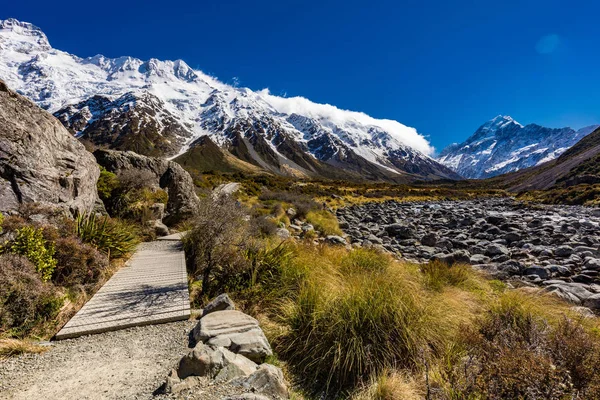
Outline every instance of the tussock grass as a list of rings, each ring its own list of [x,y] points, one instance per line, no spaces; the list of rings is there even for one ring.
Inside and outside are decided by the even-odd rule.
[[[48,347],[41,346],[34,343],[28,340],[8,339],[0,339],[0,359],[16,356],[26,353],[40,354],[46,351]]]
[[[318,382],[334,391],[356,386],[366,378],[379,375],[388,369],[400,367],[418,369],[422,367],[425,359],[443,352],[448,343],[458,330],[458,324],[467,319],[462,310],[472,310],[467,303],[472,302],[476,295],[467,293],[460,297],[450,291],[444,296],[425,288],[422,274],[416,266],[399,263],[388,256],[372,250],[360,249],[350,251],[325,247],[313,248],[307,246],[299,248],[299,255],[293,263],[298,277],[296,294],[283,303],[279,320],[287,329],[275,338],[276,348],[307,382]],[[457,308],[448,310],[446,305],[450,302]]]
[[[393,371],[386,371],[375,379],[372,379],[372,383],[360,390],[354,393],[350,398],[352,400],[422,400],[425,396],[425,394],[422,382],[418,382],[412,377],[405,373]]]
[[[317,211],[311,211],[307,213],[306,217],[306,221],[314,226],[315,230],[319,231],[322,235],[342,235],[343,233],[340,228],[336,217],[331,213],[325,210],[319,210]]]
[[[274,282],[269,285],[271,292],[257,315],[277,354],[294,382],[311,393],[321,396],[360,399],[401,399],[422,398],[428,389],[432,399],[493,398],[497,394],[510,395],[499,379],[491,389],[485,389],[485,381],[477,378],[480,374],[493,381],[493,368],[479,369],[480,365],[493,364],[511,374],[532,375],[519,390],[544,388],[536,380],[551,379],[555,383],[567,376],[576,381],[585,393],[597,393],[580,382],[595,379],[594,367],[577,368],[577,354],[590,365],[596,366],[595,350],[577,353],[578,344],[590,349],[600,349],[600,339],[597,318],[581,319],[569,306],[553,296],[534,290],[508,289],[506,285],[490,280],[468,267],[457,265],[450,267],[440,263],[417,265],[398,261],[374,249],[352,249],[304,243],[289,245],[290,257],[285,263],[271,266]],[[569,335],[563,332],[579,332],[572,344],[559,348]],[[554,375],[551,365],[562,365],[563,371]],[[573,322],[560,331],[565,320]],[[474,364],[465,364],[465,360],[479,360]],[[532,342],[522,341],[520,337],[532,338]],[[559,353],[570,360],[560,361]],[[527,362],[519,363],[521,353]],[[494,333],[488,341],[486,332]],[[522,347],[522,343],[530,343],[530,347]]]

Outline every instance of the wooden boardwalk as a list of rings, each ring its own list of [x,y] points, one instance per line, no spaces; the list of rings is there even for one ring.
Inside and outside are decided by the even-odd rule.
[[[141,244],[126,266],[120,269],[79,311],[56,335],[55,339],[66,339],[91,334],[117,330],[135,326],[154,324],[188,319],[190,315],[190,307],[184,253],[179,240],[167,240]]]

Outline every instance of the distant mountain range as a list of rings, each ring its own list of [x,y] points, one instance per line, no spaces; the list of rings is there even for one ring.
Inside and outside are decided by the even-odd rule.
[[[506,188],[514,192],[534,190],[563,189],[583,184],[593,185],[600,184],[600,127],[582,139],[555,159],[533,167],[509,174],[493,178],[489,181],[494,185]]]
[[[599,125],[590,126],[577,130],[570,128],[553,129],[534,124],[523,126],[510,117],[499,115],[478,128],[475,133],[463,143],[450,145],[439,154],[438,161],[450,168],[465,178],[487,178],[536,166],[557,158],[576,143],[599,127]]]
[[[191,68],[183,61],[140,60],[132,57],[108,58],[100,55],[83,58],[52,48],[45,34],[32,24],[11,19],[0,21],[0,76],[10,87],[52,113],[75,135],[89,146],[134,151],[146,155],[174,158],[183,164],[200,170],[265,171],[286,176],[381,180],[400,182],[437,179],[460,179],[458,174],[429,156],[434,152],[427,140],[414,129],[394,121],[376,119],[362,113],[341,110],[333,106],[314,103],[304,98],[285,98],[271,95],[268,90],[254,91],[225,84],[212,77]]]

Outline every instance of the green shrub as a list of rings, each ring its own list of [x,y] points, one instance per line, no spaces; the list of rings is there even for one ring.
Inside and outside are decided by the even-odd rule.
[[[1,212],[0,214],[0,235],[3,231],[2,225],[4,221],[4,216]]]
[[[17,230],[15,238],[8,246],[10,252],[24,256],[31,262],[32,262],[43,281],[49,280],[56,267],[57,263],[54,257],[55,249],[54,244],[46,241],[43,235],[43,228],[37,228],[30,226],[25,226]]]
[[[58,238],[55,242],[57,266],[52,276],[52,280],[55,284],[68,287],[79,285],[88,286],[94,286],[99,282],[109,266],[108,257],[90,245],[82,242],[81,240],[75,237],[67,237],[63,238]]]
[[[76,234],[83,242],[88,243],[109,256],[113,258],[119,258],[134,251],[139,241],[135,227],[118,220],[100,216],[93,214],[85,216],[83,215],[78,216],[76,222]]]
[[[21,336],[27,334],[41,322],[50,320],[55,317],[63,303],[62,297],[57,295],[53,285],[43,282],[34,265],[22,256],[11,254],[0,255],[0,332],[6,332],[10,335]]]
[[[114,191],[119,187],[120,183],[117,177],[117,175],[111,172],[107,171],[104,167],[100,166],[100,175],[97,184],[98,193],[100,198],[104,201],[109,200],[112,196]]]

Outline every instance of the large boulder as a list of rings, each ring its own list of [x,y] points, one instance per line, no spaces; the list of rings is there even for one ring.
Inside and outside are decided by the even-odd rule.
[[[193,181],[188,172],[175,162],[163,159],[144,156],[128,151],[124,152],[111,150],[97,150],[93,153],[98,163],[109,171],[118,175],[130,171],[150,172],[154,176],[155,184],[167,192],[168,198],[164,222],[168,224],[174,224],[192,216],[197,208],[199,200],[196,194]]]
[[[23,203],[37,203],[74,214],[91,212],[98,200],[96,184],[99,176],[99,169],[94,158],[77,139],[73,137],[56,118],[27,99],[8,89],[5,83],[0,80],[0,212],[9,212],[17,210]]]
[[[225,310],[213,312],[204,316],[200,319],[192,334],[195,340],[209,345],[220,346],[227,348],[237,354],[240,354],[256,362],[262,362],[268,356],[272,355],[272,351],[268,341],[259,325],[257,320],[239,311],[233,310]]]
[[[209,377],[221,381],[228,381],[235,378],[252,374],[259,367],[255,363],[243,356],[232,352],[223,347],[198,343],[193,350],[181,359],[178,367],[177,374],[179,379],[184,379],[190,376],[200,376]]]

